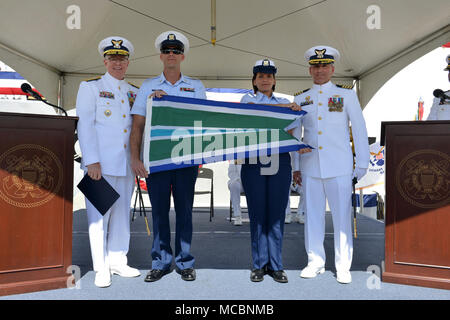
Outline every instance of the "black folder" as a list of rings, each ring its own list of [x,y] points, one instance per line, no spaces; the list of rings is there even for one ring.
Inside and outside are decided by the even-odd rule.
[[[107,212],[120,196],[116,191],[102,176],[100,180],[93,180],[86,174],[80,182],[77,187],[101,214],[103,215]]]

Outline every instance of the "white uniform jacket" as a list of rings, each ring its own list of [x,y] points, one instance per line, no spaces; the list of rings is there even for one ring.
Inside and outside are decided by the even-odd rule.
[[[294,171],[301,170],[302,175],[318,178],[329,178],[352,174],[353,168],[353,158],[350,140],[349,125],[350,120],[355,144],[356,158],[356,167],[367,168],[369,163],[369,151],[367,130],[360,105],[355,92],[349,89],[341,88],[329,82],[323,85],[314,84],[312,88],[301,93],[294,100],[307,114],[298,120],[303,128],[303,142],[315,148],[311,152],[300,155],[295,152],[295,162]],[[295,130],[294,134],[299,139],[301,130]]]
[[[441,105],[439,98],[434,98],[432,107],[430,111],[430,113],[427,119],[428,120],[450,120],[450,99],[446,99]],[[450,90],[445,92],[446,96],[450,96]]]
[[[76,108],[79,119],[77,127],[79,141],[82,154],[82,162],[81,166],[83,170],[87,165],[99,162],[101,166],[102,174],[117,176],[126,176],[130,159],[129,142],[129,138],[131,130],[132,118],[130,115],[130,110],[134,102],[138,88],[130,84],[124,80],[118,80],[107,73],[100,78],[81,82],[77,97]]]

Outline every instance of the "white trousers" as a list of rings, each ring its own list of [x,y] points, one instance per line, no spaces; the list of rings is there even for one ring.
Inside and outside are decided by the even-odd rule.
[[[120,265],[127,264],[127,255],[129,247],[130,235],[130,207],[131,199],[134,188],[134,177],[129,169],[126,176],[122,177],[102,175],[120,195],[120,196],[110,209],[103,217],[92,204],[86,198],[86,204],[91,252],[93,263],[93,268],[95,272],[109,270],[110,265]]]
[[[228,183],[228,187],[230,191],[230,199],[232,204],[233,212],[233,217],[239,217],[241,216],[240,197],[241,192],[244,192],[243,187],[240,179],[237,179],[230,183]]]
[[[297,185],[294,188],[292,185],[292,179],[294,178],[291,178],[291,182],[290,191],[295,191],[300,194],[298,195],[300,196],[297,212],[296,214],[301,215],[303,215],[305,211],[304,199],[303,194],[303,190],[301,186]],[[290,198],[289,196],[285,213],[286,215],[291,214],[290,202]]]
[[[326,179],[314,178],[303,175],[303,193],[305,200],[305,246],[308,256],[308,264],[318,267],[324,266],[326,257],[324,247],[325,225],[326,198],[327,199],[331,210],[333,223],[334,233],[335,267],[338,272],[349,271],[351,266],[353,253],[353,243],[351,227],[351,202],[352,186],[351,175],[337,177]]]

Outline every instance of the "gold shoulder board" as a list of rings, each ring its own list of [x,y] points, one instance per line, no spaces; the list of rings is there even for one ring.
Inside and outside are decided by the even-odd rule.
[[[309,88],[304,90],[303,90],[293,94],[295,95],[293,96],[296,96],[308,91],[309,90],[311,89]]]
[[[92,81],[96,81],[100,79],[101,77],[102,76],[97,76],[99,77],[96,77],[84,80],[82,80],[88,82]]]
[[[138,89],[140,88],[140,87],[130,82],[127,83],[134,87]]]
[[[344,85],[337,84],[336,86],[340,88],[347,89],[353,89],[353,84],[351,85],[346,84]]]

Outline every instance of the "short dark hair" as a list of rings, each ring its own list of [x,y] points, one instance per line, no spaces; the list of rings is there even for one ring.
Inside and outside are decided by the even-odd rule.
[[[258,90],[257,86],[254,85],[254,80],[256,79],[257,73],[254,73],[253,76],[252,81],[252,85],[254,93],[256,94]],[[275,83],[272,88],[273,93],[275,90]],[[274,80],[275,78],[275,74],[273,74]]]

